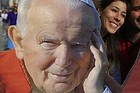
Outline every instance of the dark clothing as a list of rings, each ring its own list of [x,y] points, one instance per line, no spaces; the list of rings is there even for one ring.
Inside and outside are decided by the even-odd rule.
[[[16,25],[17,15],[18,14],[16,14],[12,11],[8,13],[7,19],[7,23],[10,25]]]
[[[128,75],[126,82],[124,83],[124,87],[122,93],[140,93],[140,51],[137,59],[129,74]]]
[[[17,14],[12,11],[10,13],[9,11],[7,18],[7,23],[10,25],[8,26],[12,25],[16,25],[17,15]],[[10,38],[8,36],[8,41],[7,48],[10,49],[14,48],[13,44]]]
[[[121,40],[119,43],[120,53],[120,62],[121,76],[122,84],[130,70],[134,63],[136,59],[140,46],[140,41],[139,41],[136,43],[135,44],[128,40],[124,39],[125,40]]]

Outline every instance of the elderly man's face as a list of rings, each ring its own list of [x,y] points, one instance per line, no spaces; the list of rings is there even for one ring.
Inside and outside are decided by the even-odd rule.
[[[92,13],[91,15],[92,9],[86,5],[82,5],[82,9],[81,7],[73,9],[71,9],[63,4],[59,4],[54,7],[50,6],[46,7],[47,2],[38,0],[40,2],[35,2],[31,7],[28,12],[27,19],[27,31],[26,35],[23,39],[23,50],[24,56],[23,56],[25,64],[26,67],[36,86],[40,89],[49,93],[61,93],[68,92],[72,90],[78,85],[80,84],[86,73],[89,67],[91,55],[91,53],[89,49],[88,43],[90,40],[91,34],[93,29],[92,27],[93,23],[92,19],[93,19]],[[42,4],[38,4],[38,3],[42,2]],[[51,2],[50,0],[50,4],[51,6]],[[77,3],[76,1],[75,4]]]

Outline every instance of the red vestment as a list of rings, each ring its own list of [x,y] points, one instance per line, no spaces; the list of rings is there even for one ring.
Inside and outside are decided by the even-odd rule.
[[[140,50],[139,53],[135,63],[131,69],[131,70],[128,75],[126,80],[125,81],[123,91],[122,93],[140,93]]]
[[[4,90],[5,88],[5,93],[31,93],[31,87],[29,85],[27,78],[24,76],[26,76],[25,72],[22,67],[23,66],[16,56],[15,51],[16,50],[7,50],[9,51],[0,52],[0,82],[2,83]]]

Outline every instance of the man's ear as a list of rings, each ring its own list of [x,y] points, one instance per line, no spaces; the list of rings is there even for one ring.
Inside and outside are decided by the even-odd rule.
[[[16,52],[17,57],[22,60],[23,60],[23,44],[22,43],[23,39],[21,33],[17,28],[16,26],[10,26],[8,30],[8,35],[12,41],[13,44]]]

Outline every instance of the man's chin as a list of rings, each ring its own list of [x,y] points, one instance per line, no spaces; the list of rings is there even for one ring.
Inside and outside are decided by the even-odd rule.
[[[73,90],[75,88],[70,85],[65,83],[58,83],[56,84],[52,87],[48,87],[51,88],[49,90],[48,88],[47,86],[45,89],[46,91],[50,90],[48,91],[51,93],[67,93]]]

